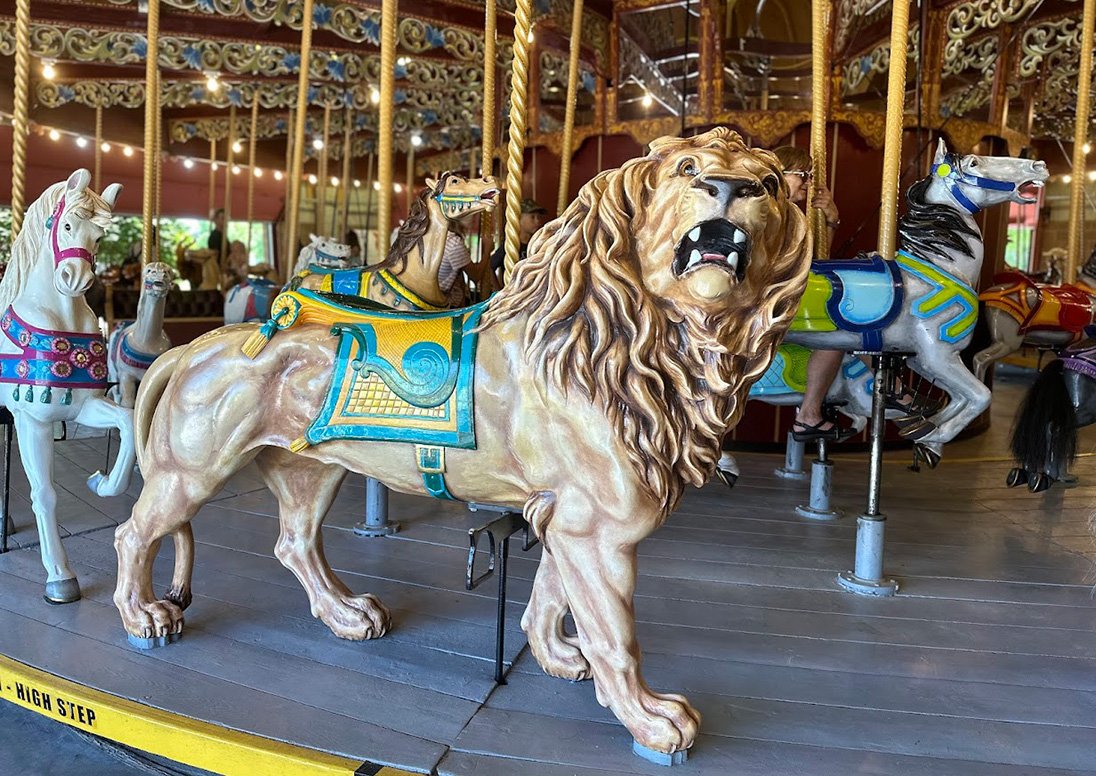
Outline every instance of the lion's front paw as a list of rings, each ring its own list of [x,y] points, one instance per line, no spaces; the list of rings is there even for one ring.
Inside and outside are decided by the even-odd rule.
[[[183,611],[175,604],[165,599],[151,602],[140,602],[135,606],[127,608],[122,614],[123,623],[128,633],[141,639],[151,639],[181,633],[184,623]]]
[[[547,638],[535,638],[529,635],[528,641],[534,657],[547,675],[572,681],[582,681],[591,678],[591,666],[577,646],[577,639],[565,636],[554,636]]]
[[[652,750],[667,753],[690,748],[695,740],[700,722],[700,715],[682,695],[643,692],[627,713],[618,713],[618,717],[631,733],[638,743]]]
[[[374,596],[370,594],[360,595],[338,595],[328,600],[312,612],[327,625],[335,635],[345,639],[358,641],[382,637],[388,630],[391,623],[391,615],[385,606]]]

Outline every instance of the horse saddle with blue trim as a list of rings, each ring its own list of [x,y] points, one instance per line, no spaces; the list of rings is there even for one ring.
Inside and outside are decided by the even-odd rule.
[[[478,333],[476,329],[487,303],[447,312],[400,312],[366,307],[360,304],[347,308],[339,321],[333,322],[331,332],[339,338],[332,378],[323,408],[302,437],[290,447],[297,451],[332,439],[406,442],[422,446],[474,449],[476,445],[473,404],[473,381]]]
[[[806,289],[790,331],[817,332],[848,331],[862,334],[864,349],[877,350],[882,346],[882,332],[900,313],[904,297],[904,289],[900,269],[895,261],[887,261],[877,254],[847,260],[830,260],[813,262]]]

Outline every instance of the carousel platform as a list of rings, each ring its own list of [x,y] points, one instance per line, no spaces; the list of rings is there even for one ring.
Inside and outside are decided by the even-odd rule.
[[[794,516],[808,486],[771,477],[779,455],[741,455],[742,475],[733,492],[715,484],[687,494],[680,510],[642,547],[636,611],[647,679],[657,689],[685,692],[703,715],[701,734],[680,773],[747,776],[878,774],[1004,776],[1096,773],[1096,539],[1090,526],[1096,502],[1096,457],[1079,459],[1080,486],[1039,495],[1005,489],[1004,439],[1021,387],[998,384],[991,433],[950,447],[938,471],[907,472],[908,453],[887,454],[882,505],[889,518],[886,569],[902,583],[894,599],[860,598],[838,589],[834,575],[852,565],[856,514],[865,505],[866,455],[838,455],[833,493],[846,518],[821,524]],[[46,606],[26,483],[18,466],[13,471],[14,550],[0,557],[0,694],[16,702],[11,685],[77,699],[105,720],[113,714],[129,745],[214,771],[232,773],[427,773],[487,776],[608,776],[667,772],[632,755],[630,735],[595,700],[592,685],[548,678],[531,659],[518,624],[540,551],[511,548],[506,653],[508,685],[493,684],[495,585],[464,590],[468,527],[486,522],[456,505],[393,495],[391,512],[404,528],[393,538],[363,540],[350,531],[363,512],[362,479],[348,478],[329,518],[323,539],[330,562],[352,590],[376,592],[394,612],[391,634],[365,644],[340,641],[310,615],[305,593],[271,553],[278,531],[273,499],[247,471],[196,518],[195,597],[181,641],[146,653],[130,648],[111,600],[115,575],[113,528],[127,516],[139,483],[126,498],[92,498],[82,482],[104,459],[102,437],[58,442],[59,515],[85,598],[72,606]],[[170,572],[170,547],[157,564],[157,589],[164,589]],[[1096,434],[1089,428],[1079,449],[1096,450]]]

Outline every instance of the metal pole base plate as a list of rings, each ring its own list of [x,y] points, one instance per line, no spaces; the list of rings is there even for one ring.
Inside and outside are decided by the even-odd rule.
[[[180,639],[182,635],[182,631],[164,636],[146,638],[138,637],[131,634],[127,634],[127,639],[132,646],[142,650],[148,650],[166,646]]]
[[[774,475],[780,478],[795,481],[803,481],[809,479],[810,473],[806,471],[789,470],[782,467],[774,469]]]
[[[833,509],[825,510],[818,510],[808,506],[800,505],[795,508],[795,512],[800,516],[811,519],[824,521],[837,519],[843,517],[843,511]]]
[[[400,528],[400,524],[396,522],[392,522],[381,525],[370,525],[365,522],[358,522],[353,526],[353,531],[356,535],[370,538],[383,537],[396,534]]]
[[[898,584],[894,579],[883,578],[879,580],[870,580],[858,578],[851,570],[837,574],[837,583],[846,590],[861,595],[877,597],[887,597],[894,596],[898,590]]]
[[[684,764],[688,758],[688,750],[682,750],[671,753],[665,753],[656,751],[643,746],[633,739],[633,753],[640,757],[658,765],[669,766]]]

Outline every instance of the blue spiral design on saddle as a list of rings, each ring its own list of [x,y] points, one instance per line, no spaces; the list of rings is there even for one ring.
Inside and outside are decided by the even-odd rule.
[[[436,343],[428,342],[420,342],[413,345],[406,350],[401,364],[407,387],[418,394],[434,393],[446,383],[450,375],[451,367],[450,357],[443,347]]]

